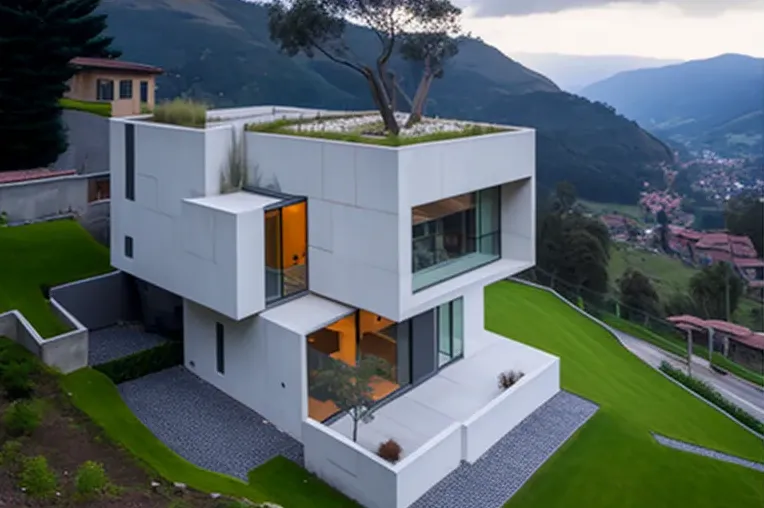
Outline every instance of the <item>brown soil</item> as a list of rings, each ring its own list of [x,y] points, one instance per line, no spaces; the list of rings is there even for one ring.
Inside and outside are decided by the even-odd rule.
[[[153,474],[128,453],[109,441],[98,427],[72,405],[60,388],[54,375],[43,374],[37,382],[35,397],[44,400],[46,408],[43,421],[31,436],[21,438],[23,455],[30,456],[43,455],[58,476],[60,495],[52,500],[33,499],[23,493],[17,485],[17,478],[11,466],[0,466],[0,508],[42,507],[125,508],[218,508],[227,505],[224,501],[211,499],[210,495],[188,490],[179,495],[175,493],[172,485]],[[94,499],[84,500],[75,495],[74,479],[77,468],[84,462],[90,460],[102,464],[114,488],[112,493],[102,495]],[[3,392],[0,396],[0,415],[4,415],[8,402]],[[0,424],[0,445],[10,439]],[[158,481],[162,486],[155,493],[151,487],[151,481]]]

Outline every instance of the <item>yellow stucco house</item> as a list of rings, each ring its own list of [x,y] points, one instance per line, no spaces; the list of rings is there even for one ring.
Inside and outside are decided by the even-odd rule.
[[[155,103],[156,76],[162,74],[163,70],[154,66],[111,59],[77,57],[70,62],[78,70],[68,83],[69,89],[64,96],[73,100],[110,103],[112,116],[119,117],[140,114],[143,106],[153,110]]]

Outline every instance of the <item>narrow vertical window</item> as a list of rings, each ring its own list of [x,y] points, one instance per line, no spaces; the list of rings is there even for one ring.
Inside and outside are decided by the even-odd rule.
[[[124,239],[124,253],[125,257],[132,259],[133,257],[133,238],[130,236],[125,236]]]
[[[133,201],[135,200],[135,166],[134,168],[135,157],[134,134],[135,134],[134,125],[127,123],[125,126],[125,141],[124,145],[125,153],[125,195],[126,199]]]
[[[220,323],[216,323],[216,359],[217,371],[220,375],[225,373],[225,358],[224,343],[225,345],[224,336],[224,326]]]

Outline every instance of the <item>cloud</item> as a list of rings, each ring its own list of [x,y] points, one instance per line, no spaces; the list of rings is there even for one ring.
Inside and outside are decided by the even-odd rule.
[[[472,14],[479,17],[523,16],[532,14],[555,13],[568,10],[614,6],[621,4],[626,4],[646,6],[671,5],[677,7],[687,15],[699,17],[715,16],[726,11],[741,9],[764,9],[764,0],[456,0],[462,7],[469,8]]]

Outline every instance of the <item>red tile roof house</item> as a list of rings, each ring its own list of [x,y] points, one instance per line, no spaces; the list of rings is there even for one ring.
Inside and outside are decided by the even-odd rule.
[[[16,171],[0,172],[0,184],[19,183],[42,179],[65,176],[76,174],[76,170],[56,170],[40,168],[42,169],[18,170]]]
[[[726,357],[737,363],[757,372],[764,374],[764,334],[755,332],[743,326],[720,320],[704,320],[695,316],[687,315],[680,315],[667,318],[683,333],[692,333],[693,343],[708,347],[708,334],[709,328],[713,333],[712,337],[714,351],[721,353]]]

